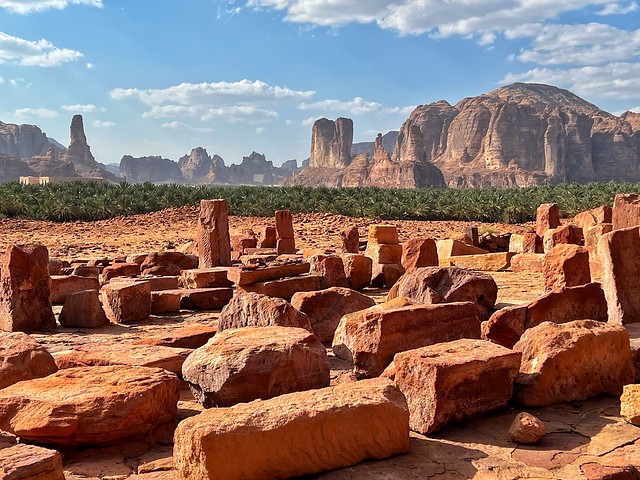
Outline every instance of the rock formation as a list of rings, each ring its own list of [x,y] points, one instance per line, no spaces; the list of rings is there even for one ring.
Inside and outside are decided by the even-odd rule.
[[[0,122],[0,155],[6,155],[10,157],[23,158],[29,158],[38,155],[45,155],[49,147],[53,147],[56,153],[60,153],[63,149],[59,148],[54,141],[50,141],[42,130],[36,126],[23,124],[19,125]]]
[[[375,147],[375,141],[371,142],[361,142],[352,144],[351,153],[352,158],[360,154],[365,153],[370,154],[368,155],[373,156]],[[399,131],[390,131],[383,135],[382,136],[382,146],[389,152],[393,152],[393,151]]]
[[[346,118],[338,118],[335,122],[322,117],[313,124],[312,132],[310,166],[319,167],[343,167],[348,166],[351,161],[351,151],[353,140],[353,120]]]
[[[165,158],[158,156],[152,156],[136,158],[126,155],[121,158],[119,174],[129,183],[141,183],[145,182],[162,183],[183,183],[184,179],[183,175],[177,163]]]
[[[61,160],[68,163],[72,163],[77,173],[84,177],[104,178],[113,181],[118,180],[116,176],[107,171],[104,165],[96,161],[90,150],[84,130],[82,115],[77,114],[73,116],[70,128],[70,144],[66,152],[59,156]]]

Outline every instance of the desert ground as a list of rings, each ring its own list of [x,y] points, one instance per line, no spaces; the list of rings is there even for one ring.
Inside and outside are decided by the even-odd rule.
[[[510,441],[508,431],[510,423],[520,410],[504,409],[488,416],[450,426],[429,437],[412,433],[410,453],[381,461],[368,461],[353,467],[327,472],[310,478],[355,480],[374,479],[516,479],[525,478],[548,479],[572,479],[639,478],[629,471],[630,466],[640,467],[640,429],[623,421],[619,414],[619,400],[614,397],[601,397],[589,401],[558,405],[530,411],[546,422],[549,433],[536,446],[520,446]],[[187,207],[148,214],[97,222],[56,223],[9,219],[0,220],[0,249],[10,244],[41,243],[48,247],[50,255],[69,260],[124,256],[129,254],[178,249],[195,240],[197,207]],[[177,478],[172,468],[172,438],[174,425],[169,425],[146,437],[110,447],[63,450],[66,479],[165,480]],[[219,311],[150,316],[147,321],[126,325],[111,325],[92,330],[65,328],[33,335],[55,355],[80,343],[97,342],[118,343],[145,337],[166,335],[175,329],[192,324],[216,325]],[[340,244],[340,231],[346,226],[357,225],[363,237],[368,225],[377,222],[372,219],[343,217],[325,214],[293,215],[298,248],[337,248]],[[519,274],[506,271],[491,273],[499,287],[498,303],[502,306],[530,301],[543,293],[542,276],[534,274]],[[401,242],[415,236],[425,236],[438,239],[454,237],[464,232],[465,222],[392,221],[398,228]],[[260,227],[274,223],[273,218],[229,217],[231,234],[238,234],[247,227],[258,231]],[[198,413],[202,409],[185,386],[179,406],[178,420]],[[354,380],[347,363],[331,356],[332,384]],[[522,233],[533,225],[477,224],[480,231]],[[379,302],[385,300],[386,290],[365,290]],[[606,476],[613,473],[624,474],[627,467],[627,476]]]

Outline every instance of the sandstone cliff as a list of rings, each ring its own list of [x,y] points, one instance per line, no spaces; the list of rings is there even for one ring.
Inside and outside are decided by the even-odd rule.
[[[55,152],[59,153],[63,151],[55,140],[47,138],[46,134],[38,127],[34,125],[19,125],[0,122],[0,155],[4,155],[15,158],[29,158],[38,155],[45,155],[49,147],[53,147]]]
[[[159,183],[184,183],[184,178],[180,169],[177,163],[168,159],[157,156],[152,156],[135,158],[129,155],[122,156],[120,164],[119,176],[130,183],[142,183],[146,182]]]
[[[351,158],[355,157],[360,154],[365,153],[370,154],[368,155],[373,156],[375,148],[375,141],[370,142],[361,142],[353,144],[351,150]],[[383,135],[382,136],[382,146],[389,152],[393,152],[397,137],[399,133],[398,131],[390,131]]]
[[[348,165],[351,160],[351,151],[353,140],[353,120],[346,118],[338,118],[335,122],[324,118],[315,121],[312,130],[310,165],[317,167],[336,167],[340,168]]]

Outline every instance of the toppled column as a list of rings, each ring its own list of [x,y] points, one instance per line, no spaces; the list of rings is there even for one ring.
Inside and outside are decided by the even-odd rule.
[[[295,245],[294,233],[292,217],[290,210],[279,210],[275,212],[277,240],[277,251],[278,255],[287,254],[295,254],[297,251]]]
[[[231,266],[231,248],[228,221],[228,205],[226,200],[222,199],[216,200],[201,200],[197,231],[198,239],[198,246],[199,268],[207,268],[219,266]]]

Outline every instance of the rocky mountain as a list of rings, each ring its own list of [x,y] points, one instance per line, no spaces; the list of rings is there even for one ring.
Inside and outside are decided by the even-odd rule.
[[[84,130],[82,115],[77,114],[73,116],[70,127],[70,143],[68,148],[60,157],[61,160],[68,163],[72,163],[77,173],[84,177],[98,178],[102,178],[118,182],[118,178],[107,170],[104,164],[97,162],[91,152]]]
[[[49,147],[53,147],[57,154],[61,153],[64,149],[57,141],[48,138],[44,132],[37,126],[24,124],[19,125],[0,122],[0,155],[4,155],[15,158],[29,158],[38,155],[45,155]]]
[[[360,154],[365,153],[370,154],[368,155],[373,156],[375,149],[375,141],[370,142],[365,142],[353,143],[351,150],[351,157],[354,157]],[[390,131],[383,135],[382,136],[382,146],[389,152],[393,152],[399,131]]]
[[[183,175],[177,163],[171,160],[157,156],[152,156],[135,158],[126,154],[121,160],[119,170],[119,176],[130,183],[142,183],[146,182],[159,183],[183,183],[184,179]]]
[[[628,112],[618,118],[566,90],[547,85],[516,83],[479,96],[464,99],[453,106],[443,100],[417,107],[403,124],[391,150],[378,136],[372,152],[356,153],[348,159],[335,153],[349,148],[349,137],[338,132],[348,131],[349,119],[338,119],[341,126],[326,119],[317,122],[312,131],[310,166],[286,182],[290,184],[325,185],[337,186],[368,185],[411,187],[447,185],[451,187],[519,187],[567,182],[613,181],[640,181],[640,114]]]

